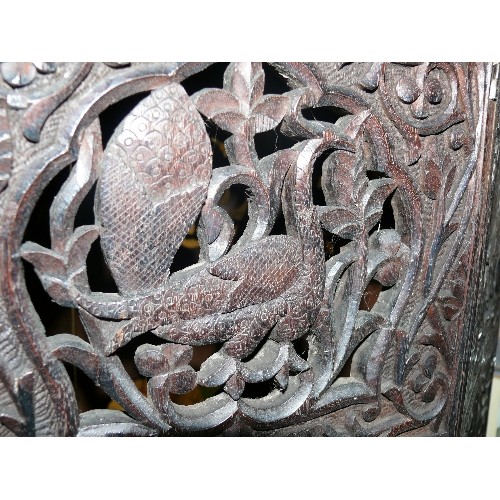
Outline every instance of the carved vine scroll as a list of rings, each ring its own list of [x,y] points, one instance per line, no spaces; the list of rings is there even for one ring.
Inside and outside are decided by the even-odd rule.
[[[495,337],[496,331],[482,331],[481,289],[492,184],[495,101],[490,98],[492,65],[476,63],[271,63],[231,63],[225,67],[219,86],[203,84],[210,64],[100,64],[2,63],[0,89],[0,242],[0,435],[338,435],[461,434],[462,399],[468,375],[475,370],[471,346],[478,333]],[[86,333],[65,332],[47,336],[36,310],[38,297],[26,287],[25,272],[34,269],[41,294],[77,315]],[[94,409],[80,413],[68,371],[76,366],[123,409]],[[47,215],[50,238],[45,244],[27,239],[39,198],[64,171]],[[92,248],[101,252],[116,288],[114,292],[95,289],[86,268]],[[249,219],[241,232],[224,201],[235,186],[244,186]],[[102,113],[133,96],[136,102],[108,137],[102,126]],[[195,229],[199,248],[197,262],[183,269],[173,268],[178,250]],[[130,363],[148,386],[145,392],[133,380],[123,352],[133,347]],[[93,200],[93,221],[81,224],[79,216],[88,200]],[[259,144],[269,132],[276,138],[274,151],[264,153]],[[191,405],[182,396],[198,390],[206,395]],[[193,361],[197,348],[210,351],[198,367]],[[215,164],[215,146],[228,158],[222,167]],[[270,91],[272,78],[281,80],[279,91]],[[210,136],[214,128],[223,140]]]

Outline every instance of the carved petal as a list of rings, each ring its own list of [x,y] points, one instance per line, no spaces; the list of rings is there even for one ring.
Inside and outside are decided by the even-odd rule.
[[[229,395],[222,393],[208,399],[202,402],[188,406],[178,405],[174,403],[170,403],[164,410],[170,422],[174,425],[190,431],[197,431],[215,427],[221,424],[231,417],[237,411],[237,404]]]
[[[396,283],[399,278],[401,271],[402,263],[400,258],[393,258],[381,265],[374,277],[382,285],[386,287],[392,286]]]
[[[243,114],[237,111],[225,111],[217,114],[212,117],[214,123],[224,130],[234,134],[238,133],[245,122],[246,118]]]
[[[239,399],[243,392],[245,387],[245,382],[240,376],[236,375],[231,376],[227,382],[224,387],[224,391],[231,396],[232,399],[237,400]]]
[[[290,415],[300,408],[306,399],[312,388],[311,375],[309,371],[294,377],[290,377],[288,383],[286,391],[282,393],[279,391],[273,391],[269,395],[262,398],[252,399],[242,398],[238,403],[238,407],[243,414],[258,422],[271,422]]]
[[[438,195],[439,191],[441,187],[441,172],[439,168],[434,161],[430,160],[422,167],[422,176],[421,180],[422,186],[422,190],[428,197],[432,199],[436,199]]]
[[[62,277],[65,273],[65,265],[61,257],[54,252],[34,242],[27,242],[21,246],[21,253],[23,258],[34,265],[37,272],[43,275],[54,277]]]
[[[78,432],[78,437],[107,437],[111,436],[148,437],[158,435],[158,431],[150,427],[144,425],[131,418],[123,412],[115,410],[104,410],[92,410],[81,414],[81,419],[80,428]]]
[[[206,360],[201,366],[198,375],[198,383],[207,387],[216,387],[225,383],[236,371],[236,362],[234,358],[228,356],[221,352],[217,352]]]
[[[252,102],[257,100],[262,96],[264,88],[264,74],[260,63],[241,62],[243,63],[231,63],[226,70],[224,74],[224,87],[233,92],[238,98],[243,105],[250,106]]]
[[[1,73],[3,78],[10,86],[15,88],[29,85],[34,79],[36,75],[36,69],[33,63],[27,62],[18,63],[14,62],[5,62],[1,64]]]
[[[86,259],[92,244],[98,238],[98,228],[95,226],[82,226],[77,228],[68,243],[68,254],[67,261],[68,273],[72,273],[78,270],[79,267],[85,265]]]
[[[255,133],[264,132],[273,128],[276,127],[283,118],[287,111],[289,104],[288,98],[286,96],[274,95],[267,95],[260,99],[252,111],[253,119],[253,132]]]
[[[227,111],[239,112],[239,103],[237,98],[229,91],[222,89],[204,89],[192,96],[193,102],[199,111],[212,120],[215,115]]]
[[[288,360],[289,354],[289,347],[285,344],[279,344],[271,340],[267,340],[257,354],[249,361],[240,364],[240,372],[243,379],[248,382],[253,383],[261,382],[272,378]]]
[[[365,210],[365,225],[367,230],[370,230],[380,218],[382,215],[382,210],[384,202],[389,195],[396,187],[394,183],[391,179],[378,179],[370,182],[364,196]]]
[[[146,377],[151,377],[157,374],[168,371],[168,363],[160,349],[156,346],[148,344],[143,344],[137,348],[134,358],[135,363],[138,369],[140,374]]]
[[[190,391],[195,388],[196,384],[196,373],[192,367],[188,366],[184,366],[184,367],[176,369],[173,373],[169,374],[169,392],[175,394],[184,394]]]
[[[352,211],[343,207],[317,207],[320,215],[321,224],[330,232],[346,239],[354,239],[359,234],[360,228],[360,224],[356,214]]]

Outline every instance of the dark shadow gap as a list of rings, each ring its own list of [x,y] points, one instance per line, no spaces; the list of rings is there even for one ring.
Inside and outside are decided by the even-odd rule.
[[[223,88],[223,83],[224,73],[229,63],[225,62],[218,62],[213,64],[212,64],[203,70],[195,74],[190,76],[181,82],[188,95],[190,96],[199,91],[206,88]]]
[[[368,284],[363,293],[359,308],[360,310],[371,311],[378,299],[383,287],[378,281],[372,279]]]
[[[90,289],[95,292],[112,293],[118,293],[118,288],[114,280],[110,270],[106,263],[104,256],[101,249],[100,238],[98,238],[93,242],[86,261],[88,278]]]
[[[308,356],[309,348],[309,344],[306,336],[304,336],[292,342],[296,352],[299,356],[305,360],[307,360]]]
[[[370,232],[371,235],[375,228],[380,230],[385,229],[396,229],[395,221],[394,212],[392,205],[392,201],[394,194],[394,192],[388,196],[383,205],[382,211],[382,215],[379,226],[378,223]]]
[[[264,94],[282,94],[287,92],[291,90],[287,83],[286,79],[269,63],[261,63],[265,74]]]
[[[23,242],[28,241],[35,242],[47,248],[51,248],[50,233],[50,208],[55,198],[66,180],[68,179],[72,165],[66,167],[54,177],[42,192],[39,199],[36,203],[26,228],[24,235]]]
[[[364,341],[357,346],[355,348],[346,361],[338,375],[337,378],[350,378],[352,374],[353,362],[355,358],[355,356],[360,347],[363,345]]]
[[[197,235],[197,223],[195,223],[189,230],[183,241],[174,256],[170,269],[170,274],[179,271],[197,263],[199,261],[200,247]]]
[[[189,364],[192,368],[198,371],[203,363],[211,356],[222,349],[223,343],[215,343],[202,346],[193,346],[193,354],[191,362]]]
[[[335,234],[331,233],[327,229],[322,228],[323,240],[324,244],[325,260],[327,260],[334,256],[339,254],[344,246],[348,244],[352,240],[345,239]]]
[[[254,143],[258,158],[261,159],[276,152],[276,151],[281,150],[288,149],[294,146],[298,141],[284,135],[275,128],[264,132],[255,134],[254,139]]]
[[[226,211],[233,221],[235,231],[232,243],[233,246],[240,238],[243,234],[249,220],[248,213],[248,198],[251,194],[251,190],[246,185],[240,184],[234,184],[225,190],[220,199],[218,204],[222,209]]]
[[[280,203],[280,206],[276,219],[270,232],[270,235],[286,235],[286,225],[284,216],[283,211]]]
[[[338,375],[337,378],[349,378],[351,374],[351,368],[352,364],[353,354],[351,354],[345,363]]]
[[[176,394],[170,393],[170,398],[175,404],[186,406],[190,406],[204,401],[207,399],[223,392],[223,386],[213,387],[205,387],[200,385],[196,385],[194,389],[184,394]]]
[[[124,119],[128,115],[132,112],[135,107],[151,93],[149,92],[141,92],[121,100],[105,109],[99,116],[100,125],[101,125],[102,140],[103,148],[105,148],[114,132]]]
[[[385,173],[373,170],[367,170],[366,173],[367,178],[370,180],[380,179],[384,178],[388,178],[388,177]]]
[[[326,202],[323,190],[321,185],[323,172],[323,164],[332,153],[332,150],[327,150],[322,153],[316,160],[313,167],[312,184],[312,192],[313,204],[317,206],[326,206]]]
[[[85,225],[91,225],[95,224],[94,206],[94,202],[96,193],[96,184],[94,184],[87,194],[78,208],[77,213],[75,217],[74,228]]]
[[[276,382],[272,379],[258,383],[246,383],[245,388],[240,398],[245,398],[254,399],[261,398],[267,396],[272,390],[276,388]]]
[[[230,165],[224,142],[231,136],[231,134],[221,129],[211,120],[205,117],[204,120],[207,133],[209,137],[212,150],[212,168],[214,169]]]
[[[344,109],[332,106],[322,106],[320,107],[310,108],[306,108],[302,109],[302,114],[304,118],[308,120],[325,122],[329,123],[334,124],[342,117],[350,115],[350,113]]]

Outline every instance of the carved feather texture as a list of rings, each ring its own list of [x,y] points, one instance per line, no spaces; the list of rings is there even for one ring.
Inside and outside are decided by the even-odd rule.
[[[184,89],[179,84],[171,84],[153,92],[129,114],[110,140],[104,154],[101,178],[99,182],[96,214],[102,227],[101,242],[103,252],[120,292],[128,296],[135,291],[149,290],[161,286],[167,278],[172,260],[183,239],[199,213],[206,196],[211,173],[211,147],[202,118],[191,103]]]

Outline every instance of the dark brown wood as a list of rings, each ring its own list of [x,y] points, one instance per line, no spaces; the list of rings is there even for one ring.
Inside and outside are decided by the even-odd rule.
[[[484,433],[498,322],[497,172],[495,66],[481,63],[230,63],[218,88],[203,81],[210,64],[150,64],[2,63],[0,90],[0,288],[0,435],[358,435],[471,435]],[[40,298],[26,286],[25,272],[32,266],[50,300],[77,313],[86,333],[47,333],[35,309]],[[67,366],[79,368],[121,408],[80,410]],[[50,245],[28,240],[24,231],[36,215],[37,203],[62,171],[69,172],[49,205]],[[116,286],[116,292],[96,291],[88,277],[89,252],[99,248]],[[227,197],[239,185],[245,186],[249,220],[241,232]],[[181,270],[173,266],[179,250],[194,229],[200,249],[196,263]],[[139,96],[108,139],[101,123],[113,105]],[[79,214],[94,196],[93,223],[80,224]],[[262,141],[270,133],[275,140],[274,150],[263,152]],[[142,392],[132,373],[147,381],[147,393]],[[221,167],[215,163],[220,150],[227,158]]]

